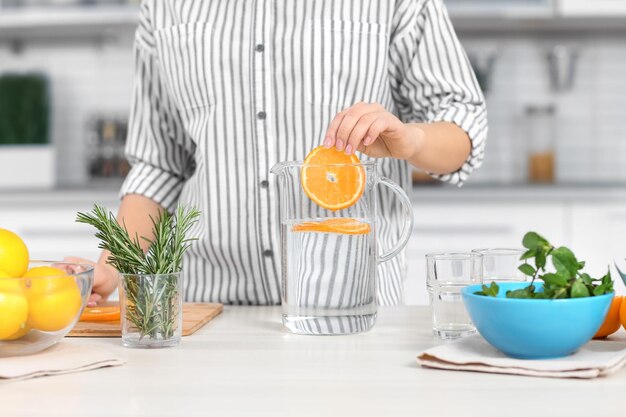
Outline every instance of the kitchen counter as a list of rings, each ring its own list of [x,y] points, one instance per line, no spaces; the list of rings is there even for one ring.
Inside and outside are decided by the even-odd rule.
[[[626,369],[610,377],[593,380],[567,380],[433,370],[418,367],[414,359],[420,351],[438,342],[431,336],[428,307],[380,308],[378,324],[368,333],[351,336],[322,337],[290,335],[281,329],[279,307],[226,307],[224,313],[176,348],[157,350],[124,349],[118,339],[66,339],[64,343],[106,345],[128,361],[124,366],[80,373],[0,384],[0,415],[8,417],[27,416],[117,416],[294,416],[394,417],[409,416],[518,416],[541,415],[549,409],[551,416],[615,416],[623,414],[619,402],[626,390]],[[621,329],[617,337],[626,341],[626,333]]]
[[[95,184],[89,187],[52,189],[22,189],[18,190],[8,189],[0,189],[0,209],[4,208],[21,207],[36,205],[48,205],[68,207],[82,206],[86,204],[90,205],[94,203],[109,205],[116,207],[119,203],[119,199],[118,195],[120,187],[116,185],[105,183],[107,184]]]

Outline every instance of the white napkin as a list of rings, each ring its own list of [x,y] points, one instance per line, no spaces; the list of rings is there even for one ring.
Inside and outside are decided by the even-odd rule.
[[[32,355],[23,356],[5,357],[0,357],[0,380],[20,380],[49,375],[57,375],[76,372],[80,372],[105,367],[122,365],[124,361],[106,349],[99,346],[67,343],[59,343],[43,351]]]
[[[443,369],[544,377],[565,378],[594,378],[611,374],[617,371],[626,364],[626,341],[606,340],[591,341],[574,354],[566,357],[554,359],[526,360],[510,358],[505,355],[490,345],[480,335],[475,335],[450,343],[434,347],[426,350],[417,357],[417,363],[424,367]]]

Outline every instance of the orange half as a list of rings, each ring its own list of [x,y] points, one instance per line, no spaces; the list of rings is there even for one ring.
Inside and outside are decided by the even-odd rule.
[[[623,296],[614,296],[605,320],[598,331],[596,333],[593,338],[596,339],[605,338],[619,330],[621,324],[620,319],[620,313],[621,307],[623,303]]]
[[[120,306],[104,306],[102,307],[85,308],[81,316],[80,317],[80,321],[115,321],[120,320]]]
[[[327,149],[321,146],[312,150],[305,159],[301,172],[301,181],[303,189],[310,199],[323,208],[334,211],[347,208],[355,204],[364,192],[366,179],[365,172],[362,166],[355,166],[361,162],[356,155],[348,155],[334,148]]]
[[[297,232],[315,232],[332,233],[356,235],[369,233],[371,229],[369,224],[365,222],[362,222],[352,218],[333,218],[318,222],[303,222],[293,226],[292,231]]]

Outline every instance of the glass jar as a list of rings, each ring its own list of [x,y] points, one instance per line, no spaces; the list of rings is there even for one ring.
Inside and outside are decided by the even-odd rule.
[[[527,158],[527,178],[530,183],[554,183],[556,175],[555,168],[556,127],[555,122],[555,116],[556,110],[554,105],[550,104],[543,105],[530,105],[525,108],[525,122],[527,129],[527,141],[528,145]]]
[[[119,291],[121,311],[121,318],[122,343],[125,347],[142,348],[155,348],[175,346],[180,343],[182,335],[182,272],[176,273],[147,275],[141,274],[120,274]]]

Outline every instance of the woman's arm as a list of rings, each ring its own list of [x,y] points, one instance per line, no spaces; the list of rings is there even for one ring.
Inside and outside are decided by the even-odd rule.
[[[455,33],[442,0],[415,1],[411,0],[400,0],[396,8],[390,31],[390,41],[388,53],[388,70],[393,108],[386,109],[378,104],[360,103],[340,112],[331,123],[324,141],[326,146],[335,146],[349,154],[357,150],[374,157],[392,157],[406,160],[432,174],[438,179],[459,185],[482,163],[488,128],[486,107],[484,98],[462,46]]]
[[[413,123],[408,125],[410,135],[422,137],[416,141],[422,144],[415,147],[415,153],[407,160],[413,165],[425,171],[436,174],[447,174],[459,170],[468,158],[472,148],[471,140],[466,132],[454,123],[448,122],[435,122],[433,123]]]

